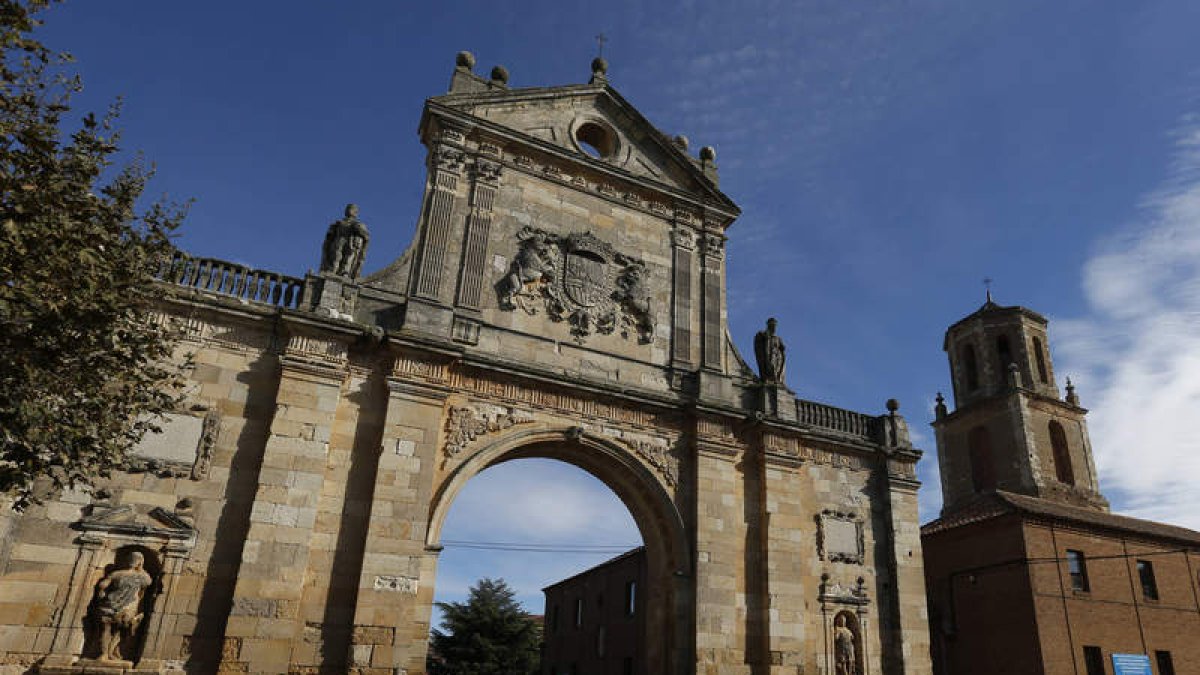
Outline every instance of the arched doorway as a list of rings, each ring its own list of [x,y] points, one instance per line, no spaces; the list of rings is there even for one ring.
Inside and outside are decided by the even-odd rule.
[[[686,673],[693,655],[691,637],[694,633],[692,554],[680,510],[662,483],[632,452],[617,441],[572,427],[565,429],[522,430],[505,434],[472,454],[443,476],[432,500],[426,544],[428,550],[440,550],[443,526],[455,499],[470,479],[489,467],[517,459],[542,458],[560,460],[584,470],[606,485],[628,509],[640,533],[646,549],[645,640],[645,673]]]

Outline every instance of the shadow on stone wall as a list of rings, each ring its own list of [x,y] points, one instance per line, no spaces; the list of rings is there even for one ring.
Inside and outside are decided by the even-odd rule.
[[[321,629],[320,674],[345,673],[352,640],[358,588],[367,536],[376,475],[378,470],[384,424],[387,412],[388,392],[385,374],[379,369],[373,369],[370,378],[346,398],[356,406],[358,416],[346,482],[345,498],[340,519]]]
[[[231,659],[236,659],[236,645],[225,645],[225,633],[245,543],[250,525],[250,516],[256,493],[264,450],[270,434],[279,382],[277,356],[265,351],[248,369],[237,376],[237,381],[248,385],[243,415],[245,422],[237,439],[222,507],[198,605],[195,629],[189,640],[187,672],[204,674],[215,673],[227,650],[232,649]]]

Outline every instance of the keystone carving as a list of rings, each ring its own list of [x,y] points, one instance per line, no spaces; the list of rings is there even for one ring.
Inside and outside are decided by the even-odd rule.
[[[586,232],[574,233],[565,237],[527,226],[518,234],[519,248],[507,274],[497,285],[500,307],[507,310],[520,309],[533,316],[543,309],[553,321],[566,321],[571,327],[571,332],[580,343],[592,333],[609,334],[619,331],[624,339],[636,334],[639,343],[646,344],[653,340],[655,328],[650,296],[645,284],[647,272],[644,262],[618,252],[609,244]]]

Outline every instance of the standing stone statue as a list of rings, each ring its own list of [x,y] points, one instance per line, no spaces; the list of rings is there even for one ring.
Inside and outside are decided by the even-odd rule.
[[[754,347],[760,378],[764,383],[784,385],[785,353],[785,347],[782,340],[776,333],[777,319],[769,318],[766,324],[766,329],[757,333],[754,340]]]
[[[141,552],[130,552],[125,567],[116,569],[103,578],[97,585],[97,601],[95,605],[95,614],[101,626],[99,659],[103,661],[125,661],[121,653],[121,643],[135,634],[143,618],[140,608],[145,591],[152,583],[151,577],[144,569],[144,557]]]
[[[835,634],[834,638],[836,675],[857,675],[856,640],[854,633],[847,625],[847,620],[845,614],[839,614],[835,620]]]
[[[323,245],[320,271],[354,279],[358,277],[365,255],[366,248],[369,240],[369,234],[365,224],[358,219],[358,207],[353,203],[346,205],[344,217],[330,225]]]

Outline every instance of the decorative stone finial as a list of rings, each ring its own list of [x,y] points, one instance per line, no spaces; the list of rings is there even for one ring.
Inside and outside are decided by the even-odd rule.
[[[598,56],[591,61],[591,70],[593,75],[599,75],[604,76],[607,74],[608,66],[608,62],[602,57]]]
[[[947,408],[945,404],[945,400],[943,394],[939,391],[936,396],[935,401],[936,402],[935,409],[935,419],[943,419],[947,414]]]
[[[475,56],[469,51],[463,51],[457,52],[456,59],[456,67],[463,68],[469,71],[475,66],[476,60]]]
[[[491,79],[493,82],[497,82],[501,84],[507,84],[509,79],[509,72],[503,65],[496,65],[491,72]]]
[[[715,149],[711,146],[705,146],[700,149],[699,157],[702,161],[710,163],[714,162],[716,156]]]
[[[886,408],[889,412],[889,413],[894,415],[899,409],[899,403],[897,399],[893,398],[889,398],[886,402]]]
[[[1076,393],[1075,388],[1069,376],[1066,381],[1066,391],[1065,402],[1078,407],[1079,405],[1079,399]]]
[[[684,151],[687,151],[689,147],[689,140],[687,136],[681,134],[674,136],[673,141],[677,147]]]

